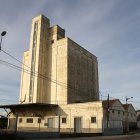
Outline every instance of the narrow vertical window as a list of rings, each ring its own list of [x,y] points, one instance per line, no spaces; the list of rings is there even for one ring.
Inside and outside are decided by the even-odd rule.
[[[31,64],[31,68],[30,81],[30,85],[29,98],[29,102],[31,102],[33,97],[32,98],[34,85],[34,80],[35,66],[35,61],[36,53],[37,39],[38,25],[37,21],[34,25],[34,29],[33,40],[32,55]]]
[[[19,123],[22,123],[22,118],[19,118]]]
[[[96,117],[91,117],[91,123],[96,123]]]
[[[62,123],[66,123],[66,117],[63,117],[62,119]]]

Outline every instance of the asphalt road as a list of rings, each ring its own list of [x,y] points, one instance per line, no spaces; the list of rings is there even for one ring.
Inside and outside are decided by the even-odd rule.
[[[111,136],[104,136],[90,137],[81,137],[67,138],[36,138],[32,139],[32,138],[26,140],[140,140],[140,133],[136,133],[136,134],[129,135],[125,135]]]

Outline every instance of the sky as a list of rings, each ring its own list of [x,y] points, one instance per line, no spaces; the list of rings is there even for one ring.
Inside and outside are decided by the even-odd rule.
[[[106,99],[108,94],[110,95],[110,98],[116,98],[121,99],[122,103],[125,103],[126,96],[129,97],[134,97],[128,101],[133,104],[136,109],[140,109],[140,0],[19,0],[0,0],[0,32],[7,31],[7,34],[3,38],[2,45],[2,49],[9,53],[16,58],[21,61],[23,56],[24,51],[28,50],[29,46],[31,26],[31,22],[32,18],[38,15],[43,14],[51,20],[51,26],[58,24],[66,30],[66,35],[86,49],[98,57],[99,81],[100,99]],[[0,62],[0,104],[13,104],[18,103],[19,94],[20,90],[20,80],[21,72],[11,68],[4,65]],[[0,52],[0,60],[3,60],[19,66],[21,66],[21,63],[19,63],[2,52]]]

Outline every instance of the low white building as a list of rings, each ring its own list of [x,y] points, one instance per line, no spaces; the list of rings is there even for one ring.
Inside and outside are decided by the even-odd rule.
[[[64,105],[58,106],[60,105],[48,104],[24,104],[10,105],[0,106],[3,108],[10,108],[12,113],[9,116],[9,129],[13,130],[22,131],[32,131],[39,132],[37,131],[47,132],[51,132],[72,133],[86,133],[107,134],[122,134],[125,130],[126,132],[127,122],[129,125],[129,130],[134,129],[136,126],[136,114],[134,109],[132,105],[128,103],[128,113],[129,111],[128,119],[128,123],[127,120],[127,114],[125,106],[118,100],[108,100],[110,101],[104,100],[106,101],[99,101],[83,103],[77,103]]]
[[[137,125],[137,120],[136,111],[132,104],[123,104],[123,106],[125,110],[125,116],[124,120],[125,118],[124,122],[126,123],[125,125],[127,126],[128,124],[128,130],[127,131],[136,129]],[[126,119],[126,122],[125,121]]]
[[[104,120],[107,121],[108,121],[108,127],[113,128],[119,126],[117,127],[121,127],[122,125],[122,123],[117,123],[119,122],[117,121],[121,122],[119,121],[123,122],[122,121],[124,117],[124,114],[125,110],[122,105],[120,101],[118,100],[105,100],[104,102],[103,100],[104,114]],[[107,127],[107,123],[106,122],[105,127]]]
[[[41,104],[24,104],[20,105],[2,106],[5,108],[10,108],[12,113],[10,114],[9,121],[9,129],[15,129],[18,131],[34,131],[57,132],[78,133],[98,133],[102,134],[103,132],[103,109],[101,100],[96,102],[81,103],[77,103],[73,104],[58,106],[59,105]]]

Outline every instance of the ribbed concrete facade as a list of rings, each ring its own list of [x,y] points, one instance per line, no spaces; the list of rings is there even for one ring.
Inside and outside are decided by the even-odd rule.
[[[42,103],[59,104],[64,104],[80,102],[84,102],[99,101],[98,74],[98,68],[97,57],[92,54],[70,39],[65,36],[65,30],[57,25],[52,27],[50,25],[49,19],[42,15],[32,18],[32,26],[30,40],[30,46],[29,50],[24,53],[23,60],[24,65],[21,67],[23,67],[21,79],[20,99],[20,103]]]

